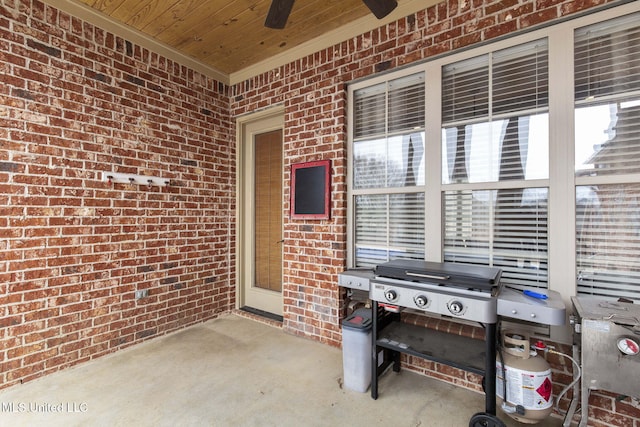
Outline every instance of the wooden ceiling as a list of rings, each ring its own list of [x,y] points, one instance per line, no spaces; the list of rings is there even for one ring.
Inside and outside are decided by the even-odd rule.
[[[315,40],[316,44],[332,31],[355,25],[358,34],[418,10],[435,1],[413,0],[399,0],[397,9],[383,20],[377,20],[361,0],[299,0],[295,2],[285,28],[280,30],[267,28],[263,25],[272,0],[45,0],[46,2],[76,15],[81,8],[88,13],[89,18],[98,16],[122,29],[128,29],[181,54],[227,77],[267,60]],[[363,27],[363,22],[367,22],[368,29]],[[71,4],[74,10],[68,10]]]

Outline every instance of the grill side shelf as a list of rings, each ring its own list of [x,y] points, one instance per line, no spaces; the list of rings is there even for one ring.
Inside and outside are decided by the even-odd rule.
[[[400,322],[393,322],[377,333],[376,345],[380,347],[419,357],[481,375],[485,374],[485,362],[486,358],[485,341],[451,334]]]

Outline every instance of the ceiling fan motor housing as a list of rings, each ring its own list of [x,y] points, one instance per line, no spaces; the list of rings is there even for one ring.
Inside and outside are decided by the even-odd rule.
[[[272,0],[264,25],[269,28],[278,29],[282,29],[285,27],[293,6],[295,0]],[[397,0],[363,0],[364,3],[376,17],[376,18],[381,19],[385,17],[397,7]]]

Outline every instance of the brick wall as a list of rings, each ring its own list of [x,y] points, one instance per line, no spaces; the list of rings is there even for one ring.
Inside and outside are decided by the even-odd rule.
[[[0,387],[27,380],[218,315],[233,308],[235,301],[235,150],[233,118],[280,102],[285,105],[284,280],[284,330],[335,346],[341,343],[340,321],[343,298],[337,287],[337,273],[345,267],[346,254],[346,82],[596,7],[605,1],[448,1],[258,76],[230,88],[116,36],[33,0],[5,0],[0,7],[0,320]],[[288,216],[289,166],[294,163],[327,158],[333,161],[331,220],[321,221],[291,221]],[[608,393],[596,393],[591,402],[595,426],[640,426],[638,409]],[[405,357],[407,368],[476,389],[479,379],[439,366]],[[102,170],[156,176],[172,181],[164,188],[101,182]],[[570,366],[564,361],[551,359],[557,389],[569,380]],[[148,289],[149,297],[134,300],[134,291]]]
[[[336,286],[338,273],[345,267],[346,259],[346,113],[346,82],[462,48],[566,17],[603,5],[608,1],[480,1],[446,1],[392,23],[240,83],[231,88],[231,113],[233,117],[278,103],[285,105],[285,191],[283,203],[285,207],[284,302],[284,327],[287,331],[334,345],[340,344],[340,315],[344,300]],[[331,219],[324,221],[291,220],[287,214],[290,182],[288,168],[292,163],[330,158],[333,162],[333,175]],[[640,410],[628,399],[620,400],[605,392],[593,392],[590,408],[593,426],[640,426]],[[402,360],[406,368],[476,390],[481,390],[479,376],[420,359],[406,356]],[[553,369],[554,390],[556,394],[571,381],[571,362],[554,356],[548,356]],[[411,319],[430,327],[451,329],[451,325],[426,319]],[[453,326],[455,333],[483,336],[483,332]],[[571,355],[570,347],[556,344],[559,349]],[[564,399],[561,407],[566,408],[568,400]]]
[[[234,262],[235,149],[230,132],[227,87],[165,58],[36,1],[5,0],[0,7],[0,259],[0,387],[15,384],[215,316],[233,307],[235,295],[231,266]],[[102,171],[147,175],[172,181],[167,187],[101,182]],[[148,290],[149,297],[134,300],[135,290]]]

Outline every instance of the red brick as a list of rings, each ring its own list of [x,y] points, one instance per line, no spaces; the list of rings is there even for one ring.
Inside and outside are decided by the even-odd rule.
[[[485,40],[488,40],[514,32],[518,29],[518,25],[516,20],[510,20],[485,29],[483,32]]]
[[[545,23],[550,20],[558,17],[558,13],[557,9],[553,8],[543,10],[539,10],[533,13],[528,14],[519,18],[521,28],[526,28]]]
[[[0,324],[7,328],[0,344],[16,358],[2,364],[5,383],[28,379],[216,316],[235,307],[235,255],[236,174],[235,117],[281,102],[285,105],[285,165],[318,158],[333,158],[336,176],[331,221],[292,222],[287,215],[290,174],[285,170],[283,203],[284,229],[284,330],[338,347],[340,339],[339,320],[340,295],[335,288],[336,273],[344,266],[346,249],[346,129],[346,82],[373,74],[380,63],[393,68],[516,31],[519,18],[525,25],[536,25],[554,17],[549,11],[557,9],[564,15],[593,7],[597,1],[568,2],[555,0],[491,2],[446,0],[403,20],[295,61],[269,72],[228,88],[196,72],[132,44],[133,56],[126,56],[127,41],[47,6],[39,2],[15,15],[0,17],[0,54],[13,68],[3,68],[3,82],[15,90],[2,89],[2,104],[18,116],[0,119],[0,136],[14,157],[0,160],[18,163],[19,172],[0,171],[0,193],[12,207],[5,220],[12,229],[8,238],[34,241],[38,244],[22,244],[8,264],[12,284],[33,287],[6,297],[10,309]],[[101,182],[99,171],[145,174],[173,179],[172,186],[163,189]],[[474,388],[478,378],[410,357],[406,363],[413,369]],[[8,31],[9,23],[25,30],[27,24],[51,40],[43,45],[60,49],[65,61],[43,57],[40,44],[27,49],[23,34]],[[417,318],[414,322],[482,339],[482,329]],[[150,289],[150,298],[133,300],[135,289]],[[204,115],[200,107],[205,102],[212,115]],[[159,86],[170,88],[159,98]]]
[[[634,404],[631,397],[627,397],[619,401],[616,398],[615,405],[615,409],[616,413],[630,417],[640,420],[640,408],[637,404]]]

